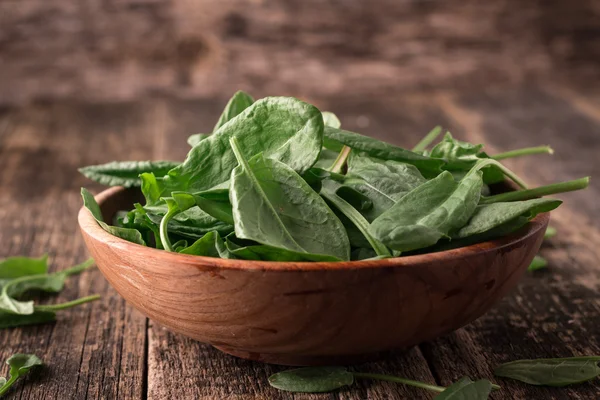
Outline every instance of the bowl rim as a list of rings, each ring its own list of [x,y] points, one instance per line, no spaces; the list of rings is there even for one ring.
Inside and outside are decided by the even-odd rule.
[[[290,261],[273,261],[226,259],[169,252],[162,250],[133,243],[112,235],[104,230],[97,222],[89,210],[82,206],[78,214],[78,223],[83,234],[117,249],[134,253],[147,252],[149,257],[171,263],[178,263],[195,267],[206,266],[236,270],[290,271],[339,270],[347,270],[390,267],[403,267],[416,266],[438,262],[464,259],[475,254],[479,255],[491,252],[498,252],[512,246],[516,246],[546,226],[550,218],[550,212],[540,213],[522,228],[508,235],[495,239],[463,247],[438,252],[375,260],[339,261],[332,262]],[[101,206],[104,201],[128,189],[119,186],[109,188],[95,195],[96,202]]]

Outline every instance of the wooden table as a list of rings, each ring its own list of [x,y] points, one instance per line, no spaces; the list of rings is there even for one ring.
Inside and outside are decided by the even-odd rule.
[[[267,376],[284,368],[232,358],[202,344],[171,333],[127,305],[96,270],[72,279],[63,293],[48,301],[58,302],[93,293],[102,293],[102,301],[61,313],[56,324],[0,331],[0,360],[16,352],[33,352],[43,359],[47,366],[23,380],[6,398],[13,399],[429,399],[431,394],[395,384],[361,381],[350,389],[323,395],[294,395],[276,391],[267,385]],[[187,151],[187,134],[210,131],[225,101],[162,99],[130,103],[108,104],[50,103],[0,110],[0,256],[50,254],[53,269],[66,268],[88,257],[75,220],[80,205],[79,188],[84,185],[96,192],[103,189],[78,174],[76,167],[113,160],[183,159]],[[507,361],[524,358],[600,355],[600,195],[600,187],[593,181],[588,191],[559,196],[567,201],[553,216],[552,224],[558,228],[558,236],[544,244],[542,254],[550,260],[549,269],[525,275],[519,287],[485,316],[453,334],[393,355],[379,362],[359,366],[361,371],[388,373],[446,386],[462,376],[493,378],[492,367]],[[583,94],[562,86],[544,88],[521,86],[492,91],[408,93],[306,99],[322,108],[337,112],[347,129],[354,129],[410,147],[436,123],[446,126],[460,138],[486,143],[490,152],[549,143],[556,149],[555,157],[539,156],[513,160],[508,164],[534,185],[596,174],[600,169],[600,92]],[[600,399],[600,381],[563,389],[536,388],[510,381],[496,380],[504,389],[491,396],[495,399]]]

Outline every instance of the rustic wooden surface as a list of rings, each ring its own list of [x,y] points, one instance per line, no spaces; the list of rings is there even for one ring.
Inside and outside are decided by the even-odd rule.
[[[365,94],[393,89],[497,86],[521,82],[566,80],[587,85],[600,79],[600,6],[598,0],[490,0],[402,0],[339,1],[323,0],[61,0],[2,0],[0,6],[0,104],[13,104],[58,97],[112,101],[138,99],[153,93],[165,93],[182,97],[208,97],[245,88],[256,88],[258,96],[275,93],[332,95],[349,89]]]
[[[63,294],[47,299],[52,303],[98,292],[104,296],[100,302],[61,313],[56,324],[0,331],[0,360],[16,352],[36,352],[48,365],[19,383],[7,399],[425,399],[431,394],[399,385],[362,381],[349,389],[326,395],[293,395],[272,390],[267,383],[268,375],[283,368],[232,358],[202,344],[171,333],[127,306],[96,270],[72,279]],[[75,172],[78,166],[118,159],[183,159],[187,150],[184,138],[190,133],[208,131],[223,105],[223,100],[154,99],[131,103],[95,104],[56,102],[0,110],[0,256],[50,254],[54,270],[82,261],[87,256],[76,224],[80,186],[102,190]],[[388,373],[445,385],[464,375],[490,378],[502,385],[503,391],[494,393],[492,399],[599,399],[600,381],[561,389],[534,388],[506,380],[493,379],[492,368],[502,362],[523,358],[600,354],[600,250],[600,188],[594,180],[588,191],[561,196],[567,203],[552,215],[560,234],[545,245],[541,253],[551,261],[548,269],[527,275],[515,291],[482,318],[455,333],[376,362],[358,366],[361,371]],[[438,122],[463,139],[487,143],[491,152],[538,144],[551,144],[556,150],[555,157],[539,156],[511,161],[510,165],[533,185],[594,174],[600,170],[600,92],[581,93],[564,86],[517,86],[500,89],[459,92],[442,91],[374,96],[351,95],[305,98],[322,108],[337,112],[346,127],[409,146]]]

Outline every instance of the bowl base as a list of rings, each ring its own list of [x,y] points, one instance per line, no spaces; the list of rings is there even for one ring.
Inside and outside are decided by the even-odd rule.
[[[390,352],[384,352],[364,354],[336,355],[315,356],[296,354],[264,353],[250,352],[225,346],[212,346],[220,351],[239,358],[271,364],[291,366],[317,366],[340,365],[351,365],[374,361],[378,360],[386,356]]]

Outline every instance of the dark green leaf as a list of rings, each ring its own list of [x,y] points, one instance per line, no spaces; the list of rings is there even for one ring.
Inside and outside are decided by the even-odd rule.
[[[339,153],[325,148],[323,148],[316,162],[313,167],[320,168],[324,170],[329,170],[337,159]]]
[[[52,322],[56,321],[56,313],[52,311],[36,311],[32,314],[26,315],[7,313],[0,312],[0,329],[3,329],[17,327],[31,325],[43,324]]]
[[[360,210],[368,221],[372,221],[388,209],[398,201],[407,193],[426,181],[415,166],[394,161],[390,161],[380,160],[363,155],[359,155],[352,153],[348,161],[348,169],[347,178],[344,184],[353,188],[360,192],[372,200],[373,207],[368,210]]]
[[[10,379],[4,382],[0,387],[0,396],[3,396],[8,390],[15,382],[19,378],[29,372],[33,367],[43,365],[42,361],[36,356],[31,354],[15,354],[8,359],[6,363],[10,366]]]
[[[84,188],[81,188],[81,194],[84,202],[84,206],[88,209],[102,228],[109,233],[113,235],[128,241],[145,246],[145,243],[140,232],[134,229],[111,226],[102,221],[103,219],[100,208],[96,202],[92,194]]]
[[[546,268],[548,264],[547,260],[542,257],[538,255],[536,255],[531,263],[528,268],[528,271],[534,271]]]
[[[448,131],[443,140],[433,148],[429,156],[433,158],[445,159],[446,163],[444,169],[452,171],[469,171],[477,161],[489,157],[483,150],[483,145],[480,144],[476,145],[454,139]],[[504,175],[496,166],[492,165],[483,169],[483,180],[487,185],[504,181]]]
[[[187,142],[191,147],[195,147],[198,143],[207,138],[211,135],[210,134],[198,133],[197,134],[193,134],[188,137]]]
[[[349,220],[360,233],[353,232],[354,235],[359,235],[365,238],[368,244],[364,247],[371,246],[378,256],[391,257],[391,254],[385,245],[379,241],[370,234],[368,221],[354,207],[337,194],[341,187],[341,185],[337,182],[330,180],[325,180],[320,194],[328,201],[333,204],[335,208]],[[348,232],[352,232],[350,229]]]
[[[195,240],[202,238],[207,232],[216,231],[223,236],[228,234],[234,230],[233,226],[218,220],[197,207],[193,207],[174,216],[168,223],[168,230],[169,234],[176,235]],[[144,207],[150,220],[158,226],[164,216],[167,212],[167,205],[163,199],[158,205]]]
[[[274,387],[281,390],[292,392],[317,393],[328,392],[353,384],[354,380],[353,374],[343,367],[309,367],[283,371],[269,376],[269,384]]]
[[[466,376],[450,386],[445,390],[434,398],[434,400],[487,400],[492,388],[491,382],[483,379],[474,382]]]
[[[213,231],[208,233],[188,247],[183,249],[179,250],[180,253],[193,255],[222,258],[232,258],[227,249],[223,240],[217,231]]]
[[[350,245],[343,225],[322,199],[294,170],[283,163],[267,158],[260,154],[247,161],[241,151],[236,139],[232,139],[232,146],[240,165],[232,172],[230,197],[232,205],[237,238],[252,240],[262,244],[295,252],[337,257],[341,260],[348,260],[350,255]]]
[[[507,363],[501,365],[494,370],[494,374],[497,376],[518,380],[529,384],[560,387],[585,382],[594,379],[600,375],[600,356],[592,356],[588,357],[578,357],[546,359],[520,360]]]
[[[169,172],[169,178],[175,182],[178,191],[196,192],[210,189],[228,180],[237,162],[228,140],[235,135],[240,144],[240,148],[246,158],[262,152],[265,156],[282,162],[301,174],[310,168],[318,158],[322,145],[323,121],[320,111],[313,106],[293,98],[273,97],[257,101],[196,146],[192,148],[183,164]]]
[[[203,211],[218,220],[228,224],[233,225],[232,207],[229,198],[229,189],[214,189],[212,190],[194,193],[178,192],[173,192],[172,197],[178,204],[179,208],[182,210],[186,210],[191,207],[189,205],[197,206]]]
[[[339,258],[327,255],[323,255],[299,252],[296,252],[284,249],[266,245],[254,244],[242,246],[237,245],[230,237],[226,237],[226,246],[229,253],[234,258],[249,260],[274,261],[285,262],[300,262],[309,261],[314,262],[319,261],[330,262],[339,261]]]
[[[373,207],[373,203],[371,199],[355,189],[349,186],[342,185],[335,193],[359,211],[363,212],[369,210]]]
[[[172,161],[127,161],[123,162],[111,162],[106,164],[89,166],[78,169],[83,175],[92,180],[101,184],[109,186],[140,187],[141,183],[139,175],[143,173],[153,173],[158,176],[162,176],[168,173],[172,169],[178,166],[181,163]]]
[[[400,251],[408,251],[426,247],[436,244],[441,238],[448,237],[449,232],[463,226],[469,219],[473,213],[479,200],[482,184],[481,171],[474,170],[457,183],[450,172],[444,172],[437,177],[417,187],[403,197],[387,211],[373,221],[369,229],[370,233],[376,238],[392,249]]]
[[[227,104],[213,130],[213,132],[217,131],[219,128],[231,120],[253,104],[254,100],[250,95],[242,91],[237,91],[232,97]]]
[[[558,207],[563,201],[551,199],[533,199],[533,200],[499,203],[495,203],[477,206],[472,216],[467,223],[451,235],[455,239],[463,238],[483,233],[502,225],[520,216],[526,217],[529,220],[541,213],[550,211]]]
[[[427,157],[399,147],[356,133],[326,126],[324,132],[325,137],[327,138],[326,145],[333,148],[329,150],[336,150],[341,149],[341,145],[345,145],[359,152],[365,152],[367,155],[384,160],[392,160],[414,165],[421,171],[426,173],[429,176],[436,176],[441,171],[441,167],[445,161]]]
[[[45,274],[47,271],[47,256],[45,255],[39,258],[19,257],[10,257],[0,261],[0,280],[13,279],[29,275]]]

